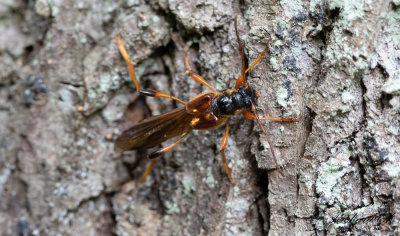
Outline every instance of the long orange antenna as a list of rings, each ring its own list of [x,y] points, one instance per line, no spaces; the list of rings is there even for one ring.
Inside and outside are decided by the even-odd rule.
[[[252,104],[252,108],[251,106],[252,112],[257,122],[265,135],[266,138],[271,150],[272,156],[273,154],[274,161],[276,165],[276,168],[280,173],[284,178],[285,176],[283,172],[278,163],[276,156],[271,140],[269,138],[267,133],[265,129],[261,123],[261,122],[256,112],[256,109],[254,104]]]
[[[267,52],[269,48],[269,44],[271,40],[272,39],[269,39],[266,44],[265,48],[264,49],[258,58],[245,70],[244,74],[245,74],[257,64],[262,58],[266,52]],[[243,83],[247,84],[245,76],[242,75],[236,80],[235,89],[238,89]]]
[[[238,14],[236,14],[234,19],[234,23],[235,31],[239,48],[240,55],[241,55],[242,68],[242,72],[241,79],[242,77],[241,84],[244,83],[247,88],[246,76],[245,59],[243,46],[238,32],[237,26],[237,22]]]

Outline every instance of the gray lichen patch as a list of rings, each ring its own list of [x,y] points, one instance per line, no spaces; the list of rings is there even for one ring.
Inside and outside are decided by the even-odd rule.
[[[335,44],[329,44],[327,48],[324,52],[324,56],[327,58],[325,66],[329,67],[333,66],[334,67],[340,66],[343,70],[351,76],[353,76],[357,73],[364,71],[368,66],[370,58],[370,49],[371,43],[370,39],[371,35],[364,31],[359,32],[358,30],[354,30],[358,24],[362,24],[362,22],[371,23],[370,19],[364,17],[366,12],[374,6],[370,3],[365,1],[337,1],[333,0],[327,2],[329,9],[333,10],[336,9],[339,11],[339,19],[334,23],[334,27],[330,35],[330,41],[339,43]],[[351,32],[351,35],[346,34],[346,32]]]
[[[340,182],[345,174],[347,174],[352,171],[350,160],[349,161],[350,153],[345,149],[338,152],[334,151],[336,155],[330,158],[325,162],[321,164],[320,170],[316,184],[316,191],[320,196],[320,203],[332,205],[336,202],[339,203],[343,203],[344,201],[342,198],[341,186]]]
[[[354,100],[355,98],[350,92],[346,91],[344,93],[343,91],[341,98],[342,98],[342,102],[345,104],[351,104]]]
[[[354,0],[347,1],[333,0],[328,0],[327,2],[328,8],[332,10],[337,9],[339,9],[340,21],[339,19],[338,23],[340,26],[348,28],[351,27],[353,21],[362,17],[365,15],[365,11],[371,8],[372,7],[370,2],[366,1]]]
[[[389,80],[385,82],[382,87],[382,91],[388,94],[391,94],[400,95],[400,70],[399,72],[388,79]]]
[[[400,42],[400,34],[399,30],[400,16],[400,10],[398,7],[391,11],[383,17],[387,18],[386,19],[387,27],[386,26],[384,30],[388,35],[388,36],[392,38],[394,45],[395,45],[399,46]]]

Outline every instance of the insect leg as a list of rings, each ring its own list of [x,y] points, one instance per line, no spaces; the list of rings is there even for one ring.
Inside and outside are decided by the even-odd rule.
[[[130,76],[135,84],[137,92],[141,94],[141,95],[153,97],[164,97],[172,99],[177,101],[185,105],[186,103],[179,99],[170,95],[165,94],[154,90],[149,90],[145,89],[145,90],[140,89],[140,86],[136,77],[133,64],[132,64],[129,56],[122,42],[121,38],[117,35],[114,37],[116,38],[118,47],[122,56],[128,65],[129,72]]]
[[[271,39],[269,39],[266,44],[266,46],[265,48],[257,59],[245,70],[245,74],[246,73],[256,65],[262,58],[264,54],[268,51],[269,47],[268,48],[270,40]],[[235,86],[235,89],[237,89],[241,86],[244,81],[245,83],[245,80],[242,75],[237,79]]]
[[[152,153],[148,156],[149,159],[153,159],[163,155],[168,151],[174,147],[182,141],[186,136],[190,134],[191,131],[188,131],[182,136],[174,143],[170,145],[160,149]]]
[[[153,97],[164,97],[172,99],[177,101],[185,105],[186,105],[186,102],[183,101],[178,98],[174,97],[173,96],[162,93],[155,90],[145,89],[141,90],[139,92],[141,95]]]
[[[216,92],[216,90],[204,79],[199,75],[196,74],[191,71],[191,69],[188,57],[187,52],[185,47],[182,48],[184,54],[186,70],[185,74],[189,75],[197,82],[207,86],[208,87],[213,91]]]
[[[268,120],[272,121],[289,122],[298,122],[298,120],[290,118],[276,117],[260,117],[259,120]],[[255,120],[255,118],[253,114],[251,112],[247,111],[242,111],[242,113],[246,118],[251,120]]]
[[[129,72],[130,76],[135,84],[137,92],[140,92],[140,87],[135,74],[134,67],[126,50],[119,35],[117,35],[115,36],[119,50],[122,56],[128,65]]]
[[[143,182],[154,166],[156,162],[156,159],[150,159],[150,164],[146,169],[142,175],[139,181],[139,182]]]
[[[170,145],[160,149],[150,154],[148,157],[151,163],[150,164],[142,175],[140,179],[140,182],[143,182],[148,174],[149,174],[151,170],[156,162],[156,158],[160,156],[161,156],[174,147],[182,141],[191,131],[190,131],[186,133],[181,137],[174,143]]]
[[[222,139],[221,144],[221,150],[222,160],[224,165],[225,171],[229,179],[233,186],[235,184],[231,176],[231,175],[230,171],[226,162],[225,151],[226,146],[227,146],[229,130],[229,125],[227,120],[226,123],[226,130],[225,134]]]

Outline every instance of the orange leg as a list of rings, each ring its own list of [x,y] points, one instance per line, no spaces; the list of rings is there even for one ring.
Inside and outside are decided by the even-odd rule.
[[[170,145],[160,149],[150,154],[148,157],[151,163],[150,164],[142,175],[140,179],[140,182],[143,182],[154,166],[156,162],[156,158],[163,155],[168,151],[174,147],[182,141],[186,136],[190,134],[190,131],[186,133],[181,137],[174,143]]]
[[[135,84],[137,92],[141,94],[141,95],[153,97],[164,97],[172,99],[177,101],[185,105],[186,103],[179,99],[170,95],[165,94],[154,90],[141,90],[137,79],[135,73],[133,64],[132,64],[129,56],[122,42],[121,38],[117,35],[115,36],[117,43],[118,47],[122,56],[128,65],[129,72],[130,76]]]
[[[208,87],[214,92],[216,92],[216,90],[204,79],[199,75],[195,74],[196,73],[191,72],[191,69],[188,57],[187,52],[185,48],[183,48],[184,58],[185,58],[186,74],[189,75],[197,82],[207,86]]]
[[[298,120],[290,118],[276,117],[262,117],[258,119],[261,120],[268,120],[272,121],[289,122],[298,122]],[[254,115],[251,112],[247,111],[242,111],[242,113],[246,118],[251,120],[255,120],[255,119]]]
[[[257,64],[262,58],[264,54],[268,51],[269,47],[269,43],[271,39],[269,39],[266,44],[266,46],[265,48],[260,55],[250,66],[250,67],[245,70],[245,74]],[[237,89],[244,83],[246,87],[246,80],[245,76],[241,75],[237,80],[235,85],[235,89]]]
[[[150,159],[150,164],[146,169],[142,175],[139,181],[139,182],[143,182],[154,166],[156,162],[156,159]]]
[[[183,101],[178,98],[174,97],[173,96],[162,93],[155,90],[143,89],[145,90],[140,90],[139,92],[141,95],[153,97],[164,97],[172,99],[177,101],[185,105],[186,105],[186,102]]]
[[[229,125],[227,120],[226,125],[226,130],[225,134],[222,139],[221,144],[221,148],[222,160],[224,165],[225,171],[229,179],[233,186],[235,184],[231,176],[231,175],[230,171],[226,162],[225,151],[225,149],[228,141]]]
[[[121,38],[117,35],[115,36],[119,50],[122,56],[128,65],[129,72],[130,76],[135,84],[137,92],[140,92],[140,87],[136,77],[133,64],[132,64],[129,56],[122,42]]]

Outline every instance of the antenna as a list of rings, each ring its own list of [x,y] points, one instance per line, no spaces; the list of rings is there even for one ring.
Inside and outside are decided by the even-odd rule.
[[[284,178],[285,176],[277,161],[276,154],[275,156],[275,151],[271,142],[265,129],[261,123],[261,122],[256,112],[256,109],[254,104],[252,104],[251,110],[252,108],[252,113],[253,113],[256,120],[263,132],[266,138],[271,150],[272,156],[273,154],[274,161],[276,165],[276,168]]]

